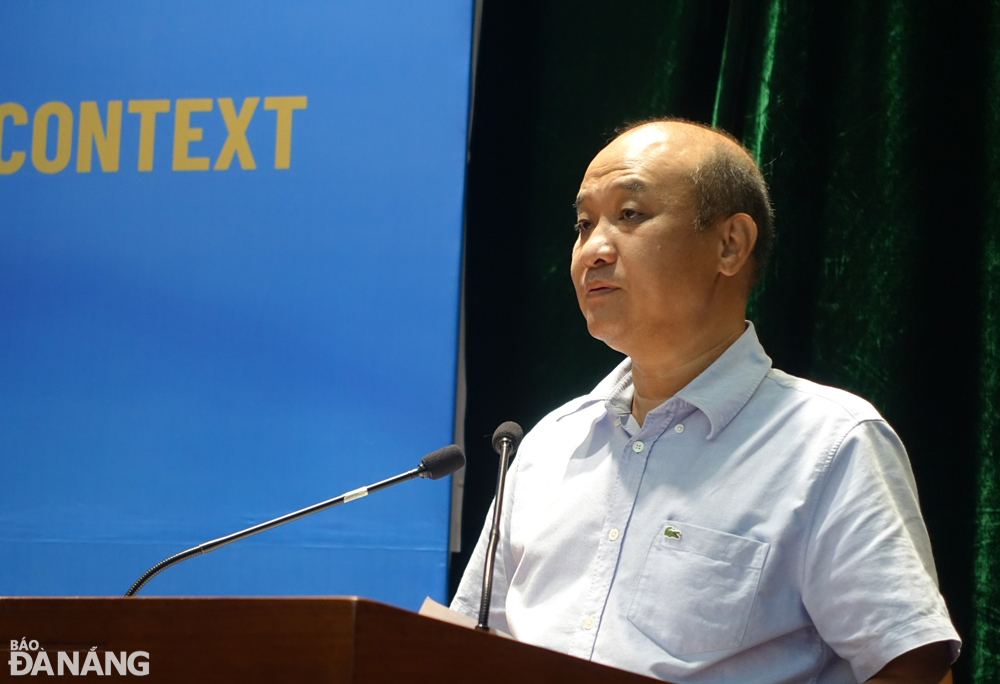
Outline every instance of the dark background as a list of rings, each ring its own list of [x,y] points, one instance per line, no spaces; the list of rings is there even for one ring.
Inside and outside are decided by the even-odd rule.
[[[467,401],[464,436],[469,457],[462,521],[462,551],[452,557],[451,592],[457,585],[495,490],[496,464],[489,438],[500,421],[515,420],[528,429],[550,410],[592,388],[622,357],[588,336],[568,275],[574,216],[571,204],[588,162],[623,123],[654,116],[676,116],[720,126],[738,137],[757,155],[771,186],[778,221],[774,259],[751,301],[749,314],[776,368],[848,390],[870,399],[901,435],[910,453],[938,566],[942,591],[966,645],[955,670],[956,682],[1000,682],[1000,592],[996,572],[1000,550],[1000,485],[997,442],[1000,235],[997,205],[1000,77],[998,3],[890,2],[812,2],[689,0],[635,2],[484,0],[468,170],[465,294]]]

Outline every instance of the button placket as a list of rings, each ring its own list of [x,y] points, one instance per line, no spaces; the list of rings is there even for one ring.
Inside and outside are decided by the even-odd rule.
[[[644,441],[624,441],[615,458],[618,465],[614,483],[608,490],[605,508],[606,512],[603,530],[590,586],[585,598],[578,607],[580,611],[577,626],[577,632],[572,651],[573,655],[586,658],[592,654],[599,632],[601,617],[608,598],[622,548],[625,527],[633,509],[644,469],[648,450]]]

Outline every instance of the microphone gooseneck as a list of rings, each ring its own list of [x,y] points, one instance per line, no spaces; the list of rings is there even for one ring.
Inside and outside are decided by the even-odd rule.
[[[500,455],[497,490],[494,502],[492,523],[485,561],[482,593],[477,630],[488,631],[488,621],[492,589],[496,548],[498,544],[506,474],[510,458],[515,454],[523,436],[523,430],[518,424],[512,421],[503,422],[495,431],[492,440],[493,449]]]
[[[145,572],[125,593],[125,597],[132,597],[151,579],[164,570],[191,557],[204,554],[245,538],[326,509],[364,497],[371,493],[417,477],[433,479],[438,479],[458,470],[464,466],[466,460],[462,449],[456,445],[451,445],[427,454],[416,468],[374,484],[356,489],[339,496],[259,524],[232,534],[207,542],[181,552],[161,561]]]

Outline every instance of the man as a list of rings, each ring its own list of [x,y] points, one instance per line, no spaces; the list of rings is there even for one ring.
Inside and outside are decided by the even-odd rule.
[[[578,224],[570,271],[590,333],[629,357],[592,392],[552,412],[525,437],[509,473],[490,622],[527,642],[675,682],[947,682],[960,644],[936,585],[935,571],[907,457],[895,433],[865,400],[773,370],[745,316],[746,299],[767,257],[772,231],[767,188],[751,157],[730,137],[685,121],[654,121],[631,128],[614,140],[589,164],[577,198]],[[488,529],[484,531],[452,605],[454,609],[476,616]]]

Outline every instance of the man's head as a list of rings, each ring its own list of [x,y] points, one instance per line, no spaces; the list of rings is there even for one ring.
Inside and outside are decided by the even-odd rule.
[[[671,120],[642,123],[624,131],[598,154],[587,169],[577,201],[579,235],[573,249],[572,276],[591,333],[614,348],[633,356],[656,342],[672,343],[702,334],[742,318],[747,296],[765,262],[771,239],[771,210],[764,183],[751,157],[735,140],[714,130],[686,122]]]

